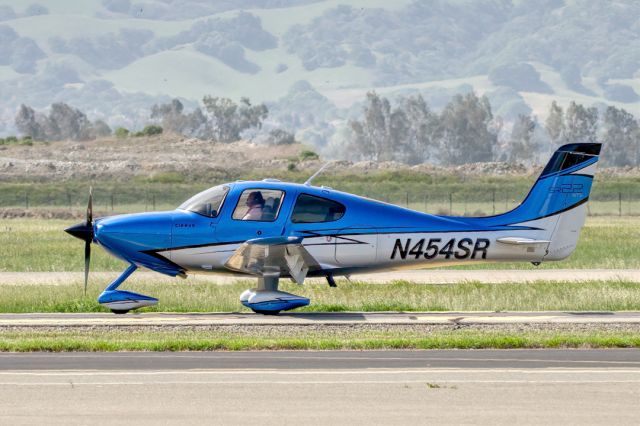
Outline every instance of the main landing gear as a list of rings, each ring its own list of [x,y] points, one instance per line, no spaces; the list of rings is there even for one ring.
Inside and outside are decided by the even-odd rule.
[[[240,299],[241,303],[255,312],[260,314],[271,315],[276,315],[281,311],[285,311],[308,305],[311,301],[307,298],[278,290],[279,275],[267,275],[258,278],[258,286],[254,289],[247,290],[241,294]]]

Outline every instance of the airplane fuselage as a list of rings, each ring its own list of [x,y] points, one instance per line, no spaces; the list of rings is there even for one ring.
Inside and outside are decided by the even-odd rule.
[[[364,272],[410,268],[432,268],[460,264],[513,261],[539,263],[564,259],[574,251],[587,214],[586,207],[601,146],[592,142],[563,145],[554,154],[523,202],[511,211],[489,217],[457,217],[432,215],[323,187],[283,182],[271,179],[260,181],[239,181],[213,187],[194,196],[173,211],[124,215],[92,220],[90,196],[86,223],[69,228],[67,232],[85,241],[85,261],[87,266],[92,241],[131,265],[100,295],[99,302],[117,312],[121,312],[157,303],[157,299],[116,289],[139,266],[172,276],[183,276],[199,273],[220,273],[248,275],[258,277],[258,288],[244,292],[239,299],[243,304],[257,312],[271,313],[303,306],[310,302],[306,298],[278,291],[278,278],[288,277],[301,285],[307,276],[325,276],[330,285],[334,285],[333,277]]]

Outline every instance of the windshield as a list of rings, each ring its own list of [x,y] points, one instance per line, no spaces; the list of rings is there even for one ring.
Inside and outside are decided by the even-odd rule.
[[[209,217],[216,217],[229,190],[228,186],[221,185],[209,189],[194,196],[179,206],[178,209],[190,211]]]

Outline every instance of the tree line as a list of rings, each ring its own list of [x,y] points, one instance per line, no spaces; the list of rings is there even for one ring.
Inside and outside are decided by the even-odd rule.
[[[176,99],[164,104],[153,105],[150,112],[150,121],[158,124],[148,124],[143,130],[136,132],[120,127],[112,131],[104,121],[98,120],[91,122],[83,112],[64,103],[52,103],[48,114],[37,112],[28,106],[22,104],[15,118],[15,125],[21,134],[35,140],[47,141],[58,140],[89,140],[113,134],[121,139],[130,136],[151,136],[166,131],[196,138],[213,140],[226,143],[240,140],[244,132],[260,130],[269,112],[267,106],[263,104],[253,105],[248,98],[241,98],[239,104],[228,98],[205,96],[202,101],[203,107],[197,107],[190,112],[186,112],[181,101]],[[265,142],[275,144],[286,144],[295,142],[293,134],[277,128],[267,132]]]
[[[90,121],[87,117],[85,113],[64,103],[54,103],[51,106],[48,114],[37,112],[32,108],[23,104],[20,108],[15,118],[15,123],[18,130],[25,136],[27,136],[34,140],[44,141],[53,140],[88,140],[111,135],[111,129],[103,120]]]
[[[493,116],[490,100],[472,93],[455,95],[440,112],[433,111],[421,95],[402,97],[393,103],[388,99],[370,91],[367,95],[361,118],[346,121],[347,135],[343,142],[343,156],[351,160],[396,161],[408,164],[434,163],[448,165],[495,161],[538,163],[545,162],[550,151],[565,143],[599,141],[604,143],[602,163],[608,166],[640,166],[640,122],[630,113],[621,108],[610,106],[603,110],[571,102],[565,109],[554,101],[550,106],[546,121],[541,124],[534,115],[520,115],[507,127],[500,117]],[[180,100],[176,99],[164,104],[156,104],[151,109],[149,118],[152,123],[140,131],[131,133],[128,129],[118,128],[114,131],[102,120],[90,121],[83,112],[64,103],[53,103],[47,114],[22,104],[15,118],[15,125],[21,133],[32,140],[88,140],[113,134],[120,138],[132,136],[151,136],[164,131],[226,143],[259,133],[270,112],[265,104],[252,104],[248,98],[241,98],[239,103],[227,98],[204,96],[201,106],[187,112]],[[262,141],[273,144],[287,144],[295,142],[294,134],[278,128],[262,133]]]
[[[421,95],[402,97],[392,106],[391,101],[371,91],[367,95],[361,119],[349,120],[345,151],[353,155],[354,159],[380,161],[396,161],[413,165],[428,162],[446,165],[457,165],[476,162],[501,161],[539,163],[546,160],[548,153],[563,144],[573,142],[604,142],[602,161],[606,166],[640,166],[640,122],[630,113],[621,108],[609,106],[601,114],[596,107],[586,107],[572,101],[565,110],[554,101],[544,124],[539,123],[535,116],[520,114],[509,129],[499,117],[494,117],[489,101],[485,96],[479,97],[474,92],[454,96],[440,113],[431,110]]]

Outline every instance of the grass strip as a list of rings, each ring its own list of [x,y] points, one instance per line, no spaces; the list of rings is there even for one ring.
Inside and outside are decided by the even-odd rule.
[[[201,351],[224,350],[228,351],[247,350],[333,350],[338,349],[353,350],[390,349],[483,349],[487,348],[504,349],[537,348],[640,348],[640,331],[609,331],[605,330],[591,331],[537,331],[453,330],[433,330],[427,333],[405,332],[401,333],[351,330],[331,336],[310,331],[292,332],[284,331],[267,335],[248,335],[246,331],[224,332],[217,330],[165,331],[139,331],[86,329],[62,330],[55,331],[24,330],[20,331],[0,331],[0,351],[22,352],[37,351]]]
[[[640,310],[640,285],[634,282],[618,281],[594,281],[569,283],[546,281],[523,283],[490,284],[474,282],[442,285],[423,285],[402,281],[396,281],[389,284],[373,284],[340,280],[336,289],[320,284],[297,285],[284,281],[280,284],[282,290],[308,297],[313,301],[310,305],[296,312],[391,311],[635,311]],[[244,290],[255,286],[254,281],[238,282],[226,285],[199,281],[192,284],[176,279],[175,284],[158,284],[151,281],[138,280],[123,286],[127,289],[160,298],[158,306],[143,309],[138,312],[249,312],[239,302],[238,297]],[[0,285],[0,313],[61,312],[76,313],[85,312],[107,312],[95,299],[108,282],[92,283],[86,297],[82,292],[82,282],[78,282],[67,285],[54,286],[46,285]]]

